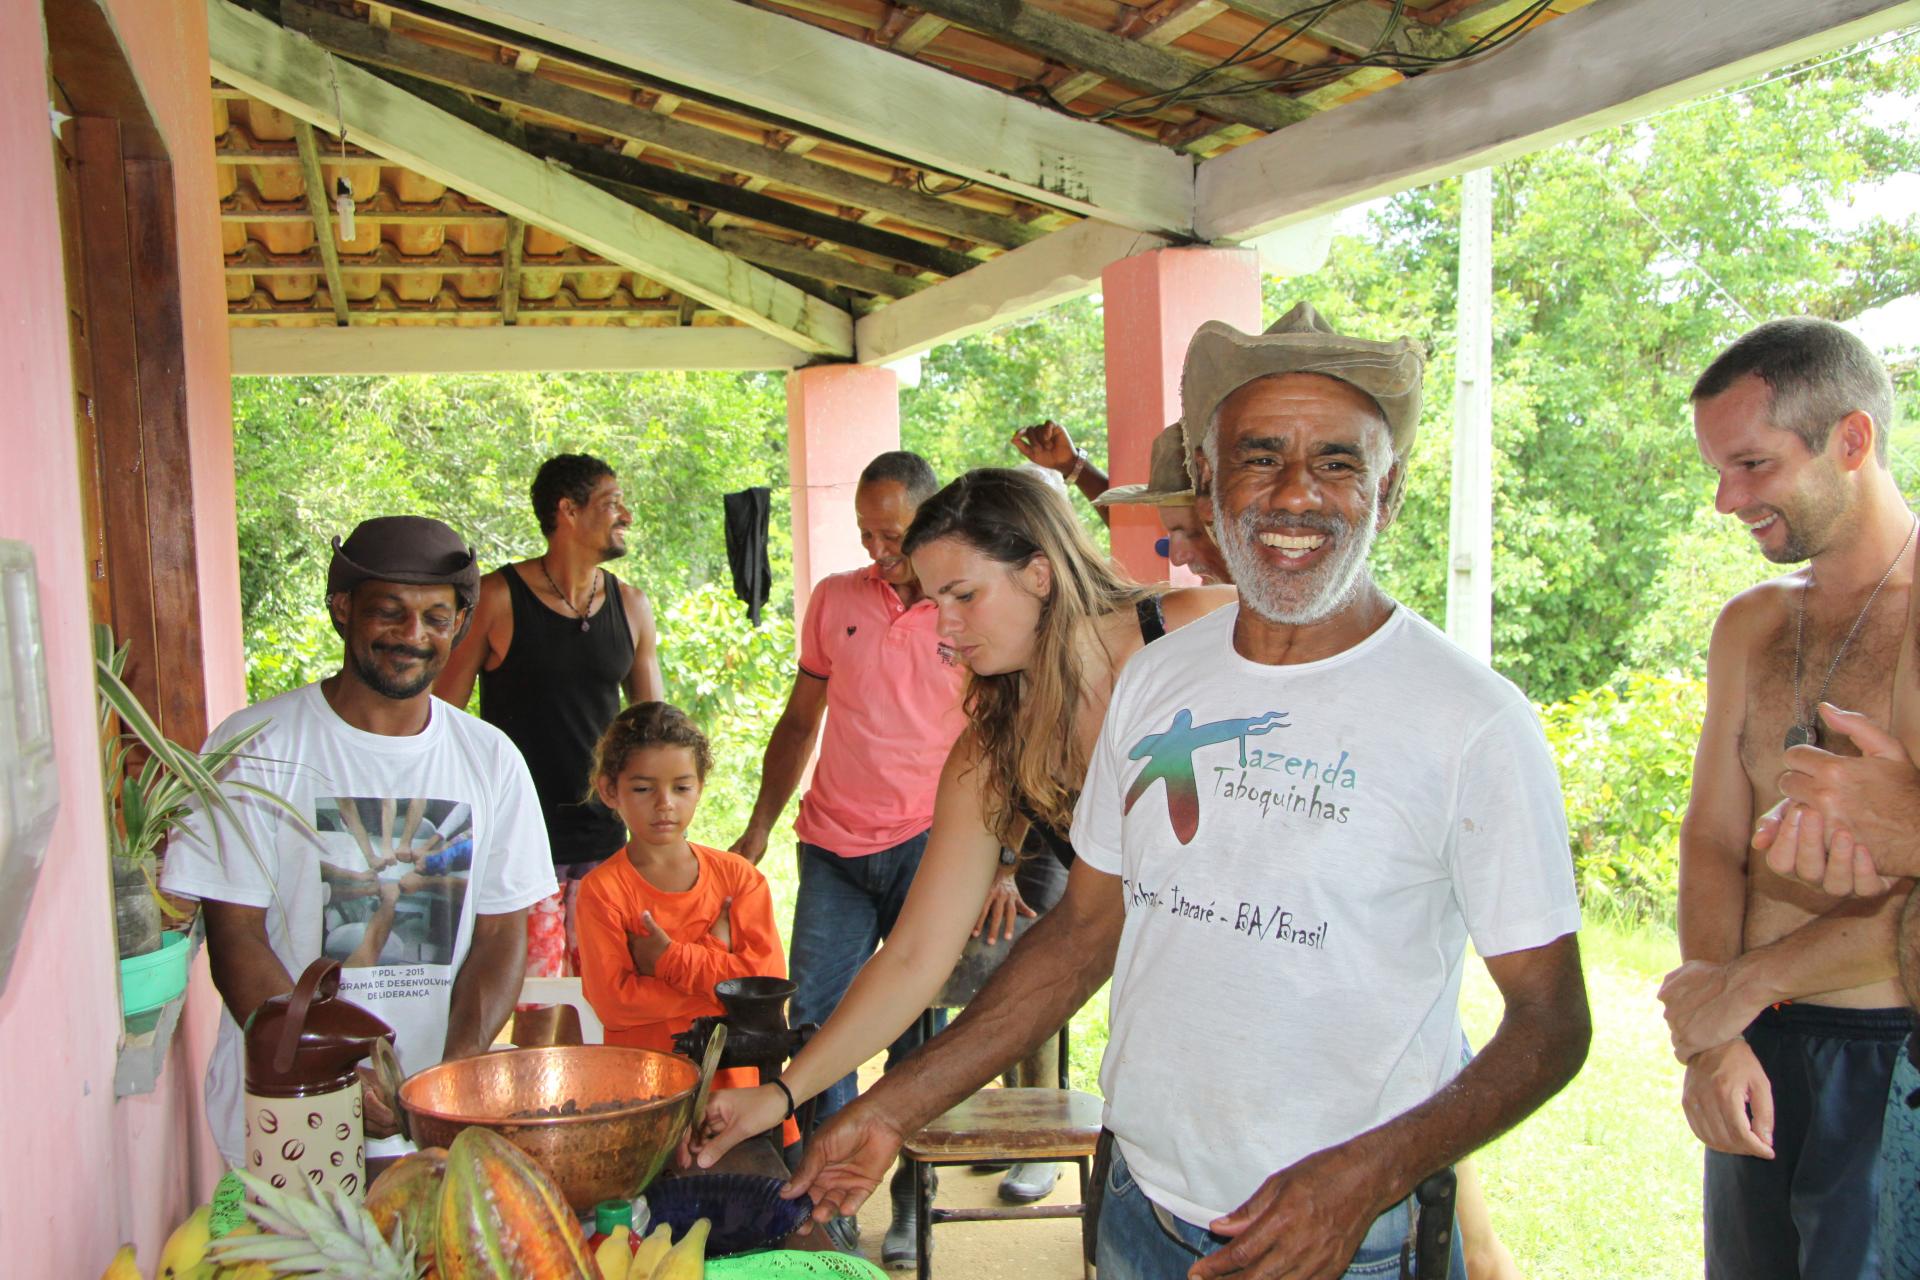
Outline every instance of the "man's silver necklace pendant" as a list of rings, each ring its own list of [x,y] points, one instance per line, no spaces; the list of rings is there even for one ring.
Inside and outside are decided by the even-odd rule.
[[[1806,595],[1812,586],[1812,570],[1809,566],[1807,583],[1800,594],[1796,625],[1796,642],[1793,675],[1793,719],[1785,738],[1785,746],[1789,750],[1799,745],[1822,745],[1818,708],[1825,701],[1829,686],[1839,664],[1863,625],[1878,595],[1915,539],[1916,531],[1920,531],[1920,516],[1916,516],[1902,547],[1877,584],[1837,650],[1824,676],[1818,696],[1804,720],[1801,711],[1801,683]]]
[[[569,597],[560,589],[548,570],[543,556],[539,563],[552,591],[579,620],[582,633],[590,631],[592,611],[599,587],[599,572],[596,568],[586,608],[584,612],[576,608]]]

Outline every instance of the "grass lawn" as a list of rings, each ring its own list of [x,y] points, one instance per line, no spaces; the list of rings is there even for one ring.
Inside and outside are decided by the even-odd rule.
[[[1646,1280],[1692,1280],[1704,1273],[1700,1223],[1702,1154],[1680,1111],[1681,1066],[1673,1059],[1655,991],[1662,976],[1679,962],[1671,933],[1626,930],[1607,923],[1594,923],[1581,936],[1595,1031],[1590,1055],[1582,1074],[1546,1107],[1477,1157],[1495,1225],[1529,1280],[1590,1280],[1601,1275]],[[1104,989],[1073,1019],[1072,1074],[1075,1087],[1097,1091],[1098,1062],[1107,1037],[1107,1001]],[[1502,1004],[1483,966],[1470,959],[1462,996],[1463,1018],[1472,1043],[1482,1046],[1493,1036]],[[791,836],[784,833],[763,861],[783,928],[790,922],[795,878]]]
[[[1530,1280],[1580,1280],[1600,1276],[1633,1277],[1637,1280],[1690,1280],[1704,1273],[1700,1220],[1702,1149],[1688,1128],[1680,1107],[1681,1067],[1673,1058],[1655,990],[1661,977],[1679,962],[1671,935],[1628,933],[1596,923],[1580,935],[1595,1029],[1586,1067],[1570,1086],[1527,1121],[1477,1156],[1496,1229]],[[1478,1046],[1491,1038],[1500,1014],[1500,997],[1482,966],[1471,962],[1461,1002],[1469,1037]]]

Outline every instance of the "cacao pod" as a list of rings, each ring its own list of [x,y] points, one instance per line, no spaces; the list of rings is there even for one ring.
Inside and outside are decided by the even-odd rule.
[[[595,1280],[596,1271],[584,1252],[577,1220],[551,1178],[533,1160],[508,1140],[480,1126],[461,1130],[449,1147],[440,1200],[435,1259],[441,1280],[493,1280],[506,1277],[539,1277],[543,1280]]]
[[[391,1240],[396,1222],[403,1224],[407,1240],[415,1246],[417,1260],[425,1266],[434,1263],[440,1200],[448,1154],[444,1148],[433,1147],[407,1154],[388,1168],[369,1186],[364,1207],[376,1224],[383,1239]]]

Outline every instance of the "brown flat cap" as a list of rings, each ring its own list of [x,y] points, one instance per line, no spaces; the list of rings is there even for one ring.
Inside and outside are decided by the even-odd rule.
[[[439,520],[418,516],[388,516],[361,521],[346,539],[332,538],[333,555],[327,581],[327,596],[350,591],[360,583],[371,580],[416,585],[451,585],[461,608],[470,609],[477,599],[479,573],[476,553],[448,526]]]

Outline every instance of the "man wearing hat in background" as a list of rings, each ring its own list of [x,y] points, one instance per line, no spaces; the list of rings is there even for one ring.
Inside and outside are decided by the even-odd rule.
[[[1338,336],[1304,304],[1259,336],[1210,321],[1192,339],[1183,376],[1183,420],[1203,432],[1198,478],[1215,503],[1215,532],[1242,599],[1140,651],[1118,680],[1076,812],[1069,888],[953,1026],[816,1136],[792,1184],[843,1212],[876,1183],[902,1138],[968,1094],[1056,1026],[1111,976],[1111,1035],[1101,1070],[1110,1152],[1098,1187],[1097,1264],[1102,1280],[1239,1275],[1306,1280],[1399,1274],[1415,1186],[1524,1118],[1577,1073],[1591,1032],[1575,937],[1579,919],[1561,797],[1550,751],[1525,696],[1378,588],[1367,567],[1373,539],[1395,516],[1418,420],[1423,359],[1417,345]],[[1469,936],[1506,1000],[1499,1031],[1464,1069],[1457,1001]]]
[[[1167,534],[1165,554],[1172,565],[1187,568],[1206,585],[1230,584],[1231,578],[1208,526],[1211,520],[1211,504],[1197,498],[1188,463],[1189,450],[1181,424],[1173,423],[1156,436],[1151,448],[1148,483],[1109,487],[1093,500],[1096,507],[1123,505],[1154,505]]]
[[[433,697],[433,683],[471,619],[479,575],[473,553],[448,526],[428,517],[400,516],[365,520],[344,542],[335,538],[326,603],[345,650],[339,673],[236,713],[212,731],[211,743],[257,727],[226,779],[277,794],[287,807],[227,786],[231,813],[201,813],[169,843],[162,887],[202,901],[211,971],[226,1008],[205,1089],[216,1144],[230,1165],[243,1157],[241,1027],[263,1000],[292,990],[297,975],[322,954],[346,962],[339,991],[392,1026],[403,1072],[486,1051],[514,1008],[524,966],[526,909],[556,888],[539,803],[521,755],[500,731]],[[386,1101],[369,1089],[366,1119],[369,1139],[396,1131]]]

